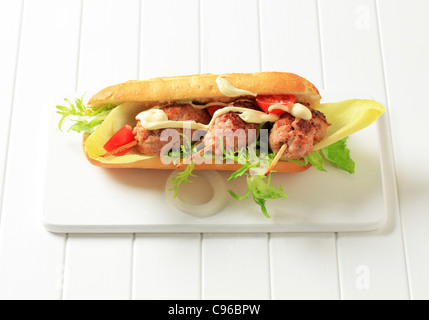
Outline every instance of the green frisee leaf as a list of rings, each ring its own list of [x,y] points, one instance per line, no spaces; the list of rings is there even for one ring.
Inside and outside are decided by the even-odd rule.
[[[170,191],[174,191],[174,198],[176,198],[178,194],[179,188],[181,184],[185,184],[191,182],[190,177],[196,177],[196,175],[192,174],[192,172],[195,166],[195,164],[192,160],[188,165],[186,169],[182,171],[179,171],[173,179],[171,179],[170,183],[172,186],[172,188],[168,190]]]
[[[279,187],[271,185],[271,173],[267,177],[263,175],[250,175],[246,173],[247,192],[244,196],[239,196],[231,190],[228,190],[231,196],[237,200],[241,200],[246,199],[252,194],[253,201],[261,207],[261,210],[265,217],[270,218],[270,216],[266,207],[266,201],[269,199],[282,199],[287,197],[287,194],[283,192],[282,186]]]
[[[67,99],[63,99],[67,102],[67,106],[56,106],[57,112],[58,114],[63,115],[58,124],[60,131],[62,131],[64,123],[67,120],[75,123],[69,127],[68,131],[72,130],[78,132],[78,133],[83,132],[93,133],[98,126],[102,124],[109,114],[111,110],[118,105],[110,104],[95,108],[88,108],[83,104],[83,98],[76,98],[73,103]]]

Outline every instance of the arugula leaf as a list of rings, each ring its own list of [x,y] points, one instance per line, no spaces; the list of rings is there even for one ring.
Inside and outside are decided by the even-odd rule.
[[[186,169],[177,173],[175,177],[170,181],[170,183],[173,187],[168,191],[173,191],[173,189],[175,193],[174,196],[175,199],[177,197],[179,188],[181,184],[185,184],[191,182],[189,178],[190,177],[196,177],[196,175],[192,174],[192,172],[195,166],[195,164],[192,160],[188,165]]]
[[[346,144],[348,137],[340,140],[333,144],[321,149],[321,152],[328,162],[334,166],[338,168],[348,172],[351,174],[355,173],[355,162],[351,158],[350,154],[350,150],[347,148]]]
[[[67,102],[67,106],[56,106],[57,112],[58,114],[63,115],[58,125],[61,132],[65,119],[76,123],[69,127],[68,131],[72,130],[79,133],[83,131],[84,132],[93,133],[98,126],[104,121],[109,114],[111,110],[118,106],[114,104],[110,104],[106,105],[96,108],[88,108],[83,104],[83,98],[76,98],[73,103],[67,99],[63,99]]]

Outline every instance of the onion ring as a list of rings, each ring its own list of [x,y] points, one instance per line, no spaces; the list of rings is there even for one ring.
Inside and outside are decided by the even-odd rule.
[[[175,198],[174,196],[174,192],[170,191],[171,187],[170,181],[174,178],[178,170],[174,170],[167,180],[165,191],[168,201],[176,208],[181,211],[196,217],[210,217],[220,212],[224,207],[227,193],[225,184],[219,173],[213,170],[207,171],[198,171],[198,176],[192,178],[193,181],[182,186]],[[206,193],[204,197],[198,196],[198,194]],[[194,197],[196,193],[198,197]]]

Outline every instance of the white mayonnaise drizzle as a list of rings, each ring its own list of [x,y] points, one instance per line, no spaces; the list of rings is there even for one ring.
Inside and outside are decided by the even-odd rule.
[[[246,108],[238,107],[225,107],[218,110],[214,113],[210,123],[206,125],[193,121],[176,121],[168,120],[167,116],[163,110],[158,108],[151,109],[144,111],[137,115],[136,119],[140,121],[143,127],[148,130],[153,130],[169,128],[183,128],[186,123],[186,128],[190,128],[194,130],[208,130],[213,124],[217,118],[226,113],[231,112],[235,112],[239,114],[240,118],[249,123],[276,122],[279,118],[277,115],[264,113],[264,112]]]
[[[279,104],[275,104],[269,107],[268,111],[270,112],[275,109],[280,109],[287,112],[291,114],[297,118],[300,118],[305,120],[309,120],[312,118],[312,114],[310,110],[302,104],[295,103],[293,107],[289,108],[283,105]],[[220,76],[219,76],[216,81],[219,89],[223,95],[230,97],[235,97],[245,95],[251,95],[256,97],[257,94],[244,90],[236,88],[228,81]]]
[[[257,94],[244,90],[236,88],[228,81],[220,76],[216,79],[216,82],[219,89],[222,94],[228,97],[234,97],[246,95],[251,95],[255,97],[257,96]]]
[[[297,118],[299,118],[305,120],[309,120],[312,118],[312,114],[310,110],[305,106],[299,103],[295,103],[293,107],[291,108],[281,104],[274,104],[269,107],[268,110],[270,112],[276,109],[280,109],[289,113]]]

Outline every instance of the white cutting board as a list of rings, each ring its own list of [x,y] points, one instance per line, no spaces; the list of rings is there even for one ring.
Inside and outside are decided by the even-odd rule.
[[[384,194],[381,157],[388,132],[380,122],[387,120],[382,116],[377,123],[351,136],[347,142],[356,163],[356,173],[352,175],[326,164],[327,174],[311,168],[302,173],[274,173],[272,182],[283,187],[288,196],[285,200],[268,200],[267,205],[271,218],[267,219],[261,212],[259,207],[250,199],[239,201],[232,198],[225,190],[230,189],[241,195],[246,189],[244,177],[228,183],[229,172],[219,172],[220,179],[214,192],[224,200],[216,214],[208,217],[197,217],[177,209],[169,200],[172,194],[166,191],[167,180],[173,171],[167,170],[110,169],[95,167],[86,160],[81,147],[82,136],[73,132],[65,133],[58,130],[59,114],[51,119],[44,186],[43,224],[50,232],[67,233],[131,233],[148,232],[153,233],[212,232],[338,232],[374,230],[382,226],[387,217],[387,206]],[[204,203],[208,201],[201,192],[204,180],[184,186],[181,199],[194,198],[193,194],[199,194],[198,201]],[[322,92],[323,102],[339,101],[350,98],[372,98],[366,94]],[[390,159],[389,155],[384,154],[383,159]],[[56,99],[58,105],[64,101]]]

